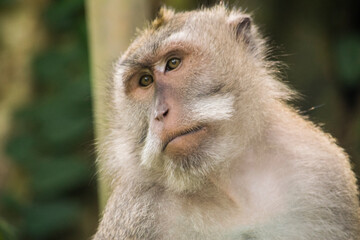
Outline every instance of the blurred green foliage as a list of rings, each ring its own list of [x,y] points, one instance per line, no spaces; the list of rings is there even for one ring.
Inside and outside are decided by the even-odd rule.
[[[6,222],[0,218],[0,240],[11,240],[15,239],[15,231],[14,227],[11,226]]]
[[[13,6],[16,2],[18,0],[0,0],[0,7],[8,7]]]
[[[337,62],[338,66],[339,77],[343,79],[345,85],[349,87],[355,87],[359,85],[360,73],[360,35],[350,35],[343,38],[339,40],[336,51]]]
[[[44,10],[43,19],[49,39],[46,48],[34,56],[33,65],[34,95],[32,101],[16,113],[13,134],[7,144],[7,153],[14,162],[16,167],[24,179],[25,186],[22,193],[16,190],[16,186],[1,195],[0,200],[1,214],[7,218],[8,222],[0,221],[0,234],[5,239],[65,239],[71,236],[82,236],[81,220],[85,213],[87,205],[96,205],[94,170],[92,117],[86,28],[84,6],[84,0],[66,0],[64,1],[51,1]],[[1,4],[11,4],[10,0],[2,0]],[[97,209],[93,207],[92,215],[97,216]]]

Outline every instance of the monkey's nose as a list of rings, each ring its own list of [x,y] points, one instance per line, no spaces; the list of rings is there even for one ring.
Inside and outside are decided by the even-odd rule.
[[[169,108],[165,106],[163,107],[162,107],[158,109],[155,110],[155,119],[158,121],[163,121],[166,116],[167,116],[169,112]]]

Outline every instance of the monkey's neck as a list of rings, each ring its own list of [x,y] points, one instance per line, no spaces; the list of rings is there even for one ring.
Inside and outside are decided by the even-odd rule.
[[[288,151],[272,137],[279,124],[284,128],[284,124],[277,119],[276,112],[273,115],[268,117],[266,125],[259,138],[255,138],[248,143],[249,145],[242,152],[228,160],[229,164],[218,173],[214,174],[209,177],[209,181],[217,190],[218,198],[225,198],[229,200],[235,208],[240,209],[241,215],[246,217],[246,219],[241,217],[239,221],[250,222],[256,222],[264,217],[270,217],[282,210],[277,208],[281,202],[286,201],[285,193],[290,191],[286,183],[290,182],[294,169],[292,164],[292,160],[285,155],[279,155],[280,152]],[[294,114],[293,111],[288,109],[278,109],[285,114]],[[303,121],[300,117],[297,121]],[[284,134],[286,134],[286,128]]]

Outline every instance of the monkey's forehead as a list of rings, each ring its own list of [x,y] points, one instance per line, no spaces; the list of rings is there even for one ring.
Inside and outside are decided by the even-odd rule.
[[[140,33],[120,59],[120,62],[127,60],[136,61],[145,56],[155,56],[158,52],[159,48],[163,47],[167,44],[174,42],[184,41],[188,44],[200,45],[207,41],[211,40],[211,36],[225,35],[222,31],[227,29],[226,23],[235,16],[244,15],[240,10],[227,10],[223,5],[219,5],[212,8],[185,12],[175,13],[171,10],[166,9],[162,11],[162,15],[154,20],[151,26]]]
[[[163,47],[170,38],[172,36],[180,32],[184,32],[186,31],[188,19],[186,19],[186,13],[179,13],[174,15],[171,19],[164,23],[158,28],[148,28],[141,32],[139,36],[134,40],[120,60],[131,59],[136,60],[141,57],[148,55],[157,55],[159,48]]]

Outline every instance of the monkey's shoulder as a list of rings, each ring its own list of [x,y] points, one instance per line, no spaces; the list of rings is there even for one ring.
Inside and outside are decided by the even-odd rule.
[[[157,200],[161,194],[161,189],[154,185],[152,186],[148,184],[128,184],[124,183],[116,186],[111,195],[107,203],[99,229],[94,239],[159,239],[157,230],[158,220],[158,213],[159,205]]]

